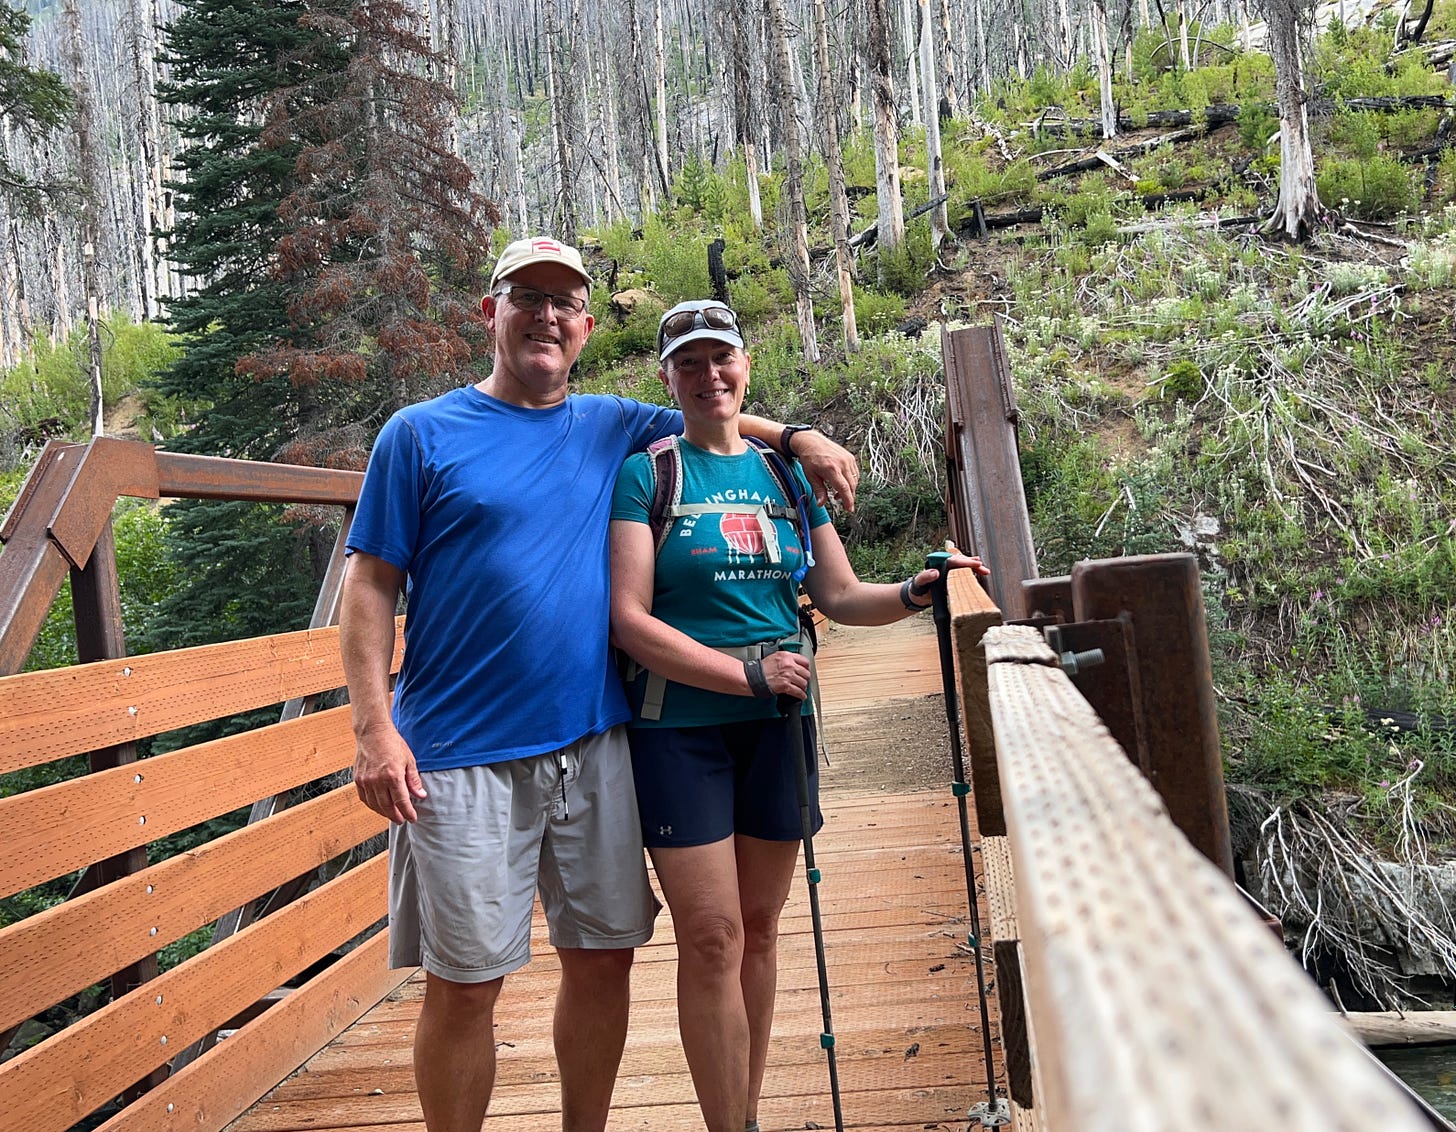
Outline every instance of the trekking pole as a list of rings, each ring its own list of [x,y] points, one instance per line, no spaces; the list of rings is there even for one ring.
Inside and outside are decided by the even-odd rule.
[[[819,1042],[826,1053],[836,1132],[843,1132],[844,1127],[838,1076],[821,915],[817,887],[821,877],[815,863],[813,847],[813,823],[800,701],[791,696],[781,694],[777,701],[778,711],[785,716],[790,736],[790,755],[794,762],[808,892],[817,966],[823,1027]]]
[[[957,800],[969,910],[968,943],[973,953],[979,994],[982,1037],[987,1079],[987,1101],[979,1103],[970,1110],[967,1118],[980,1121],[984,1128],[1009,1124],[1009,1111],[1004,1101],[998,1101],[995,1092],[995,1076],[979,915],[966,799],[969,792],[960,737],[960,714],[954,674],[954,662],[948,597],[949,551],[928,554],[925,568],[937,570],[938,576],[932,587],[933,613],[937,633],[944,700],[953,766],[952,792]]]

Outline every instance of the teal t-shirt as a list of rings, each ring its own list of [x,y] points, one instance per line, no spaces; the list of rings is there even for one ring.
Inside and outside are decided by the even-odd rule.
[[[714,647],[732,647],[778,640],[798,633],[798,594],[791,575],[801,565],[804,553],[796,521],[775,518],[781,562],[771,562],[752,509],[760,503],[790,504],[759,454],[751,450],[735,456],[714,455],[680,440],[683,471],[681,503],[744,503],[744,512],[680,517],[673,522],[655,566],[653,614],[701,643]],[[639,717],[647,674],[640,673],[627,689],[636,727],[686,727],[774,717],[774,702],[714,692],[668,681],[661,720],[647,722]],[[649,524],[654,478],[650,455],[639,453],[628,458],[618,475],[610,518]],[[814,529],[830,521],[828,514],[810,495],[810,524]],[[796,462],[792,470],[805,494],[810,490]]]

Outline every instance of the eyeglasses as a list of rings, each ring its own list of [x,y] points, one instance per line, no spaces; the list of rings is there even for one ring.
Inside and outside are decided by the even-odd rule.
[[[733,330],[741,336],[736,313],[726,306],[711,306],[698,310],[684,310],[670,316],[660,324],[658,335],[658,354],[671,341],[699,328],[709,328],[717,330]]]
[[[568,319],[578,317],[584,313],[587,307],[587,299],[572,295],[547,293],[520,285],[507,283],[497,289],[496,296],[506,296],[513,306],[524,312],[537,312],[548,299],[554,311],[559,317]]]

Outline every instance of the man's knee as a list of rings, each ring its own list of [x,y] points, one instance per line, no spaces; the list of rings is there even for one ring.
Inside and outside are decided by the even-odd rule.
[[[426,1006],[454,1014],[476,1016],[483,1015],[490,1017],[504,981],[503,977],[485,981],[468,983],[448,980],[428,972],[426,976]]]
[[[606,981],[628,981],[635,953],[633,948],[592,949],[572,948],[560,948],[558,952],[564,977]]]

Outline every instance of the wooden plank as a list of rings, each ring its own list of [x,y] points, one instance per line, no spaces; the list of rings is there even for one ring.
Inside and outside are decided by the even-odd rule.
[[[219,1132],[270,1088],[409,977],[415,969],[393,970],[387,969],[388,930],[371,938],[283,1000],[101,1126],[100,1132]]]
[[[374,923],[384,914],[387,862],[382,854],[346,873],[1,1065],[0,1070],[0,1112],[5,1112],[10,1132],[63,1132],[145,1074],[301,970]]]
[[[1005,837],[984,837],[981,844],[984,884],[989,913],[988,930],[991,939],[1015,941],[1021,938],[1016,918],[1014,875],[1009,843]]]
[[[7,927],[0,934],[0,953],[7,957],[0,979],[0,1030],[20,1022],[285,881],[309,871],[385,829],[387,822],[359,803],[352,785],[346,785],[254,824]]]
[[[957,946],[964,941],[965,892],[955,805],[923,793],[842,799],[826,805],[829,825],[858,826],[827,850],[816,836],[816,852],[827,879],[820,894],[828,927],[825,940],[847,1126],[864,1130],[962,1127],[968,1107],[985,1096],[973,959]],[[359,1128],[422,1129],[409,1071],[413,1030],[423,991],[418,976],[391,996],[235,1124],[232,1132]],[[677,1030],[675,950],[669,916],[662,916],[654,942],[638,950],[633,976],[633,1007],[611,1128],[701,1129]],[[761,1123],[772,1130],[833,1125],[823,1053],[818,1044],[821,1008],[803,882],[792,887],[779,944],[779,992]],[[539,914],[532,935],[537,954],[529,966],[508,979],[497,1010],[500,1085],[486,1128],[542,1129],[560,1125],[549,1017],[560,971]],[[856,911],[875,925],[855,924]]]
[[[981,642],[987,630],[1001,622],[1001,613],[969,570],[952,571],[948,580],[948,593],[952,622],[952,637],[961,706],[961,718],[966,741],[964,757],[968,767],[979,832],[983,837],[1004,836],[1005,830],[988,699],[985,655]]]
[[[410,1072],[410,1061],[380,1055],[380,1048],[395,1050],[407,1048],[412,1038],[414,1015],[386,1026],[378,1023],[372,1010],[366,1022],[361,1021],[313,1057],[300,1071],[270,1093],[271,1099],[287,1099],[305,1095],[322,1095],[333,1089],[348,1091],[354,1082],[363,1083],[372,1075]],[[930,1034],[902,1022],[889,1029],[889,1019],[881,1019],[879,1025],[856,1026],[842,1037],[840,1057],[857,1059],[884,1058],[903,1061],[914,1040],[921,1039],[921,1053],[940,1053],[963,1058],[966,1041],[960,1026],[949,1024]],[[546,1030],[538,1025],[535,1040],[517,1041],[514,1037],[501,1047],[499,1072],[502,1079],[527,1080],[558,1072],[554,1052]],[[661,1033],[636,1025],[634,1018],[628,1032],[629,1070],[637,1074],[650,1074],[652,1066],[683,1058],[679,1041],[660,1046]],[[825,1057],[814,1032],[806,1043],[800,1035],[777,1034],[768,1051],[767,1064],[773,1068],[822,1064]]]
[[[329,1103],[325,1125],[319,1123],[317,1106],[284,1107],[265,1102],[230,1126],[229,1132],[301,1132],[323,1128],[413,1129],[423,1132],[418,1101],[412,1093],[406,1096],[385,1094]],[[879,1089],[844,1096],[845,1126],[857,1129],[881,1124],[915,1128],[936,1128],[939,1122],[961,1122],[974,1098],[970,1089],[959,1085],[898,1089]],[[540,1132],[559,1123],[559,1091],[546,1087],[517,1098],[513,1089],[497,1089],[486,1128]],[[786,1097],[765,1096],[758,1111],[761,1126],[772,1129],[835,1127],[827,1084],[819,1080],[813,1092],[802,1089]],[[619,1082],[613,1106],[631,1108],[634,1128],[676,1131],[701,1127],[702,1117],[695,1102],[640,1104],[627,1084]],[[903,1118],[908,1111],[932,1114],[908,1121]],[[644,1083],[656,1095],[657,1081]]]
[[[337,1112],[346,1112],[349,1099],[369,1097],[375,1090],[397,1098],[414,1093],[414,1072],[409,1062],[393,1062],[386,1066],[365,1066],[325,1073],[303,1069],[278,1086],[269,1096],[270,1122],[298,1122],[298,1114],[327,1100]],[[960,1053],[935,1052],[923,1046],[912,1059],[905,1056],[903,1041],[897,1048],[864,1054],[841,1051],[838,1058],[842,1090],[846,1095],[881,1088],[880,1078],[892,1078],[896,1088],[942,1087],[959,1083],[964,1070]],[[522,1049],[504,1047],[498,1052],[496,1088],[518,1110],[541,1110],[558,1101],[559,1075],[548,1039],[522,1057]],[[655,1103],[692,1103],[696,1096],[681,1049],[658,1047],[656,1064],[643,1062],[642,1071],[618,1077],[617,1090],[638,1092],[651,1085]],[[771,1041],[774,1070],[790,1068],[810,1074],[825,1067],[825,1054],[818,1046],[816,1034],[789,1041]],[[764,1095],[769,1097],[791,1095],[800,1087],[797,1071],[766,1074]],[[492,1117],[509,1113],[511,1107],[491,1105]]]
[[[207,720],[216,719],[344,685],[336,626],[105,661],[0,678],[0,773],[135,740]],[[392,671],[397,671],[403,652],[402,624],[399,618]]]
[[[1429,1125],[1334,1020],[1323,997],[1248,907],[1232,884],[1179,834],[1155,793],[1050,657],[1037,632],[1023,627],[998,627],[987,632],[991,703],[1013,863],[1036,1063],[1036,1100],[1046,1126],[1092,1132],[1176,1128],[1183,1132],[1222,1132],[1233,1112],[1241,1123],[1289,1132],[1354,1132],[1369,1128],[1425,1132]]]
[[[1368,1047],[1434,1044],[1456,1044],[1456,1010],[1412,1010],[1401,1013],[1393,1012],[1350,1012],[1340,1016],[1340,1021]]]
[[[355,756],[347,706],[314,714],[77,778],[0,800],[0,838],[9,848],[0,867],[0,895],[7,895],[113,855],[350,766]]]

